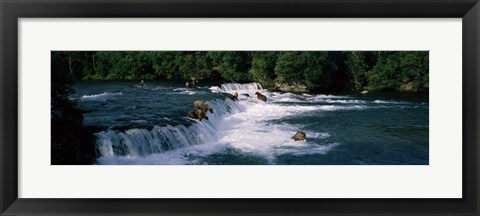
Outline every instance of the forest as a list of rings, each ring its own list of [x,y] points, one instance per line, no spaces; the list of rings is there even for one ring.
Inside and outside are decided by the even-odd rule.
[[[304,85],[310,92],[339,91],[423,91],[428,90],[429,71],[429,51],[66,51],[52,51],[52,59],[61,59],[65,67],[75,80],[170,80],[190,82],[198,82],[216,80],[224,82],[257,82],[269,90],[282,85]]]

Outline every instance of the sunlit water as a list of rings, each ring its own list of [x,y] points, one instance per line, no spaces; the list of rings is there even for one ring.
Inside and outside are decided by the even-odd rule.
[[[300,94],[269,92],[256,83],[213,85],[200,84],[186,88],[183,84],[167,82],[147,82],[145,86],[139,86],[137,82],[124,82],[97,81],[93,82],[79,82],[74,87],[77,93],[71,98],[78,100],[80,107],[93,111],[85,114],[85,125],[97,128],[95,144],[97,157],[96,164],[301,164],[306,165],[329,164],[428,164],[428,95],[415,93],[403,94],[395,93],[373,94]],[[198,121],[189,119],[186,114],[195,108],[192,103],[197,100],[205,101],[213,107],[214,113],[208,113],[209,120]],[[306,131],[307,140],[296,142],[290,138],[298,131]],[[226,98],[220,92],[235,92],[240,94],[238,103]],[[267,96],[267,102],[257,100],[254,93],[258,91]]]

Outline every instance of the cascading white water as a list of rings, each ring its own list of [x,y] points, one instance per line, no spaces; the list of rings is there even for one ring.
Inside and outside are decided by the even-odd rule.
[[[222,83],[221,88],[224,92],[243,91],[250,91],[263,90],[263,87],[258,83],[249,83],[245,84],[231,83],[226,83],[228,84],[223,84]]]
[[[385,164],[398,163],[412,159],[415,164],[428,164],[428,102],[403,101],[388,97],[376,98],[372,95],[367,97],[359,94],[299,94],[270,91],[255,83],[243,84],[227,84],[215,86],[197,86],[186,88],[180,85],[160,82],[134,88],[128,83],[105,84],[101,86],[90,84],[78,87],[80,93],[73,100],[93,111],[85,115],[86,126],[111,127],[95,134],[96,156],[95,165],[151,165],[266,164],[366,164],[386,161]],[[188,123],[187,114],[196,100],[204,101],[213,107],[214,113],[208,113],[209,120],[195,121],[192,125]],[[366,150],[357,155],[358,146],[347,142],[361,143],[360,148],[377,149],[376,144],[370,139],[373,133],[380,135],[374,141],[378,141],[378,148],[386,151],[392,156],[395,151],[400,155],[391,160],[374,152],[365,154]],[[389,118],[376,118],[376,113],[385,114],[400,111],[406,120],[398,124],[390,124]],[[383,145],[384,139],[401,141],[406,150],[405,154],[396,151],[398,145]],[[421,131],[410,140],[398,139],[397,135],[406,131]],[[308,137],[305,141],[297,142],[291,137],[299,131],[304,131]],[[236,101],[230,100],[225,92],[232,94],[239,93]],[[256,91],[268,97],[266,102],[258,99]],[[418,148],[415,146],[427,146],[426,150],[422,147],[413,155],[409,154]],[[354,135],[355,140],[343,137],[350,134]],[[372,123],[383,127],[369,127]],[[417,135],[427,137],[422,139],[417,139]],[[384,125],[388,126],[388,131],[383,130]],[[344,124],[352,121],[356,124]]]
[[[156,126],[151,130],[143,129],[130,129],[123,132],[110,130],[100,132],[96,134],[96,143],[97,155],[103,157],[126,156],[144,156],[157,153],[161,153],[166,151],[210,142],[214,140],[218,129],[218,123],[224,115],[238,112],[242,110],[241,106],[229,99],[222,100],[216,99],[207,103],[213,108],[214,113],[208,113],[209,119],[200,121],[188,127],[183,125],[162,127]]]
[[[357,104],[347,105],[315,105],[281,104],[290,101],[297,101],[307,103],[315,103],[312,98],[321,97],[317,100],[323,100],[334,96],[322,95],[317,96],[307,95],[297,95],[289,93],[280,93],[264,91],[260,84],[255,83],[243,84],[230,83],[221,85],[221,88],[214,86],[209,88],[213,93],[226,92],[232,93],[236,91],[239,93],[238,101],[216,99],[207,102],[213,109],[215,113],[208,113],[208,120],[199,121],[187,127],[183,125],[161,127],[157,126],[150,130],[136,128],[122,131],[107,130],[96,134],[96,150],[99,164],[192,164],[203,163],[201,157],[224,151],[224,148],[231,148],[251,155],[260,155],[271,163],[274,163],[276,155],[287,154],[297,155],[302,154],[324,154],[337,144],[319,146],[312,148],[311,143],[299,143],[292,140],[291,136],[301,129],[294,125],[282,124],[269,124],[273,120],[318,111],[327,111],[343,109],[364,109]],[[328,133],[305,130],[311,142],[330,136]],[[257,91],[261,92],[272,100],[266,102],[260,101],[252,95]]]

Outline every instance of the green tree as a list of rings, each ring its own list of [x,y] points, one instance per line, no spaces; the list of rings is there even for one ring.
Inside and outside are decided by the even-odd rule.
[[[390,90],[388,91],[399,89],[401,83],[398,83],[398,79],[400,72],[399,61],[400,63],[400,56],[395,52],[378,52],[378,58],[377,62],[373,68],[373,69],[367,72],[366,75],[368,82],[368,89],[371,90],[379,91],[386,90]]]
[[[225,80],[232,82],[239,82],[252,80],[248,73],[250,67],[251,61],[250,57],[247,52],[237,51],[212,51],[207,54],[211,58],[214,65],[213,69],[217,71],[221,76]]]
[[[176,61],[178,55],[179,57],[180,53],[181,52],[169,51],[160,51],[158,52],[153,52],[152,57],[152,66],[154,70],[154,72],[155,78],[160,79],[172,80],[181,78],[179,77],[181,76],[177,73],[178,71],[178,65],[179,65]]]
[[[305,64],[305,60],[302,57],[301,52],[285,52],[280,55],[277,61],[275,68],[275,73],[277,76],[277,81],[290,84],[297,82],[303,83],[303,72]]]
[[[182,74],[183,79],[188,80],[197,80],[208,79],[211,75],[212,71],[211,70],[211,66],[204,52],[188,52],[181,55],[177,55],[176,61],[180,74]]]
[[[279,77],[279,81],[290,84],[304,84],[310,89],[317,89],[321,88],[326,89],[331,86],[331,80],[325,78],[326,73],[324,71],[324,67],[326,62],[327,56],[327,52],[314,52],[306,51],[302,52],[298,51],[299,52],[286,52],[278,58],[275,70],[276,75]]]
[[[303,75],[305,80],[304,82],[309,89],[328,89],[332,87],[332,78],[331,74],[334,73],[336,68],[334,63],[328,64],[327,59],[328,52],[301,52],[301,58],[304,62],[303,69],[304,67]],[[326,66],[330,66],[329,70],[326,70]]]
[[[278,56],[278,52],[259,51],[261,52],[252,52],[252,60],[251,67],[249,72],[253,78],[253,80],[259,83],[264,87],[269,88],[273,87],[274,85],[273,81],[275,77],[275,67],[277,60]]]
[[[348,56],[347,54],[346,64],[350,75],[355,89],[358,90],[362,90],[363,86],[367,85],[366,84],[366,79],[365,75],[368,68],[367,62],[365,60],[365,52],[359,51],[352,51]]]
[[[55,58],[60,58],[65,64],[65,70],[76,79],[111,80],[153,79],[164,80],[221,80],[225,82],[258,82],[267,88],[274,88],[276,83],[299,84],[306,85],[310,91],[337,91],[349,89],[361,90],[365,89],[382,91],[387,90],[414,91],[428,90],[429,76],[429,53],[425,51],[354,51],[348,52],[332,51],[192,51],[75,51],[71,52],[62,52]]]
[[[425,87],[425,76],[428,76],[428,58],[426,60],[425,58],[425,52],[401,52],[400,64],[399,65],[401,72],[400,76],[398,81],[402,83],[401,84],[400,90],[417,91]],[[427,64],[424,63],[425,60],[427,61]],[[428,77],[426,78],[428,81]]]

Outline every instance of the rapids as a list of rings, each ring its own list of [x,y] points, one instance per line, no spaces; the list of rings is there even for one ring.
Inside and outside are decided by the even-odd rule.
[[[179,83],[163,82],[147,82],[143,87],[130,82],[96,81],[94,82],[80,82],[74,86],[77,93],[75,97],[80,106],[93,111],[85,114],[85,125],[101,128],[95,135],[95,144],[97,159],[96,164],[102,165],[113,164],[209,164],[303,164],[307,165],[330,164],[428,164],[428,95],[410,94],[297,94],[265,91],[259,83],[208,85],[197,84],[188,88]],[[186,114],[193,109],[194,100],[202,100],[212,106],[214,113],[208,113],[209,119],[200,121],[189,119]],[[306,131],[307,141],[294,142],[290,137],[298,131]],[[223,96],[222,92],[239,93],[239,101],[233,101]],[[254,92],[259,92],[267,96],[267,102],[257,100]]]

